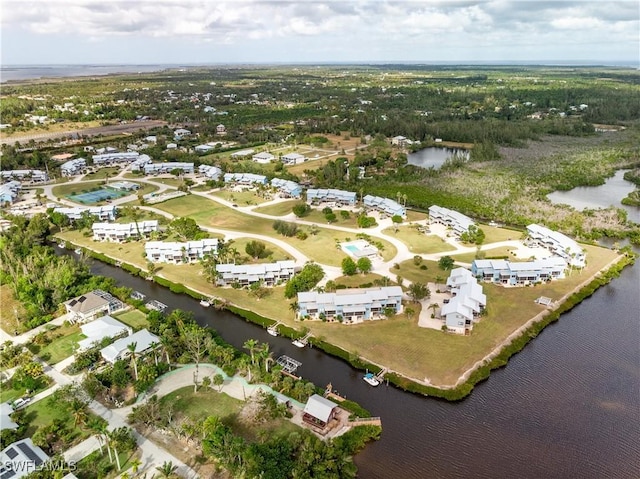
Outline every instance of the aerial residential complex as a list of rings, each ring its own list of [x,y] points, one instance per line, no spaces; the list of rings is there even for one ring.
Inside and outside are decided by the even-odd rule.
[[[183,242],[172,242],[152,241],[145,243],[145,255],[148,260],[152,262],[160,262],[176,264],[188,263],[202,258],[208,254],[217,254],[218,240],[215,238]]]
[[[345,191],[336,189],[307,189],[307,203],[310,204],[328,203],[330,202],[340,205],[355,206],[357,199],[357,194],[354,192]]]
[[[276,158],[274,155],[268,152],[262,152],[253,155],[251,159],[255,162],[264,164],[265,163],[269,163]]]
[[[546,259],[524,262],[512,262],[504,260],[475,260],[472,262],[471,271],[474,276],[480,280],[504,285],[515,286],[528,285],[551,280],[564,278],[567,265],[564,259],[559,257],[552,257]]]
[[[439,223],[451,228],[457,235],[459,235],[468,231],[469,227],[475,224],[470,218],[456,211],[435,205],[432,205],[429,209],[429,215],[431,223]]]
[[[454,296],[447,303],[442,305],[440,316],[445,319],[445,324],[448,331],[460,334],[468,334],[473,327],[473,323],[477,321],[481,312],[486,306],[486,297],[472,272],[463,268],[454,268],[447,280],[447,285]]]
[[[306,161],[306,157],[304,155],[297,153],[294,152],[283,155],[281,158],[281,161],[286,164],[290,164],[294,165]]]
[[[229,286],[235,284],[242,286],[248,286],[251,284],[262,281],[265,286],[273,286],[279,283],[287,281],[296,273],[297,269],[293,260],[284,260],[273,263],[255,264],[240,265],[232,264],[220,264],[216,265],[216,271],[218,276],[217,283],[222,286]]]
[[[246,185],[260,184],[265,185],[267,184],[267,180],[266,176],[257,174],[247,173],[225,173],[223,178],[225,183],[234,183]]]
[[[153,174],[155,175],[160,174],[170,173],[174,170],[181,170],[185,174],[194,174],[194,163],[178,162],[165,162],[163,163],[147,163],[143,165],[143,170],[146,175]]]
[[[4,204],[8,203],[10,204],[14,203],[17,199],[20,193],[22,186],[19,181],[10,181],[0,185],[0,204]]]
[[[297,294],[298,310],[298,317],[303,318],[319,319],[323,316],[330,320],[342,318],[348,321],[355,322],[367,320],[381,319],[385,317],[385,310],[392,309],[396,315],[402,311],[402,288],[398,286],[381,287],[362,289],[345,289],[330,293],[302,292]]]
[[[151,232],[158,231],[158,220],[145,220],[126,224],[114,223],[95,223],[92,225],[93,239],[97,241],[111,241],[118,242],[125,241],[130,238],[136,238],[149,235]]]
[[[100,352],[105,361],[114,364],[117,360],[126,358],[131,354],[130,345],[134,345],[136,355],[142,355],[160,345],[160,338],[150,332],[145,328],[131,335],[117,340],[110,345],[102,349]]]
[[[199,165],[198,170],[199,173],[209,179],[216,181],[222,176],[223,172],[219,167],[208,165]]]
[[[527,225],[527,230],[530,241],[546,248],[556,255],[564,259],[568,264],[582,269],[586,264],[586,255],[583,249],[579,246],[577,242],[561,233],[552,230],[543,226],[535,224]]]
[[[49,176],[45,171],[39,170],[30,169],[28,170],[10,170],[0,171],[0,178],[4,181],[16,180],[21,181],[30,181],[36,183],[41,183],[49,181]]]
[[[61,174],[66,177],[73,176],[84,173],[87,167],[86,159],[82,158],[78,158],[67,161],[60,166]]]
[[[271,186],[278,190],[283,196],[291,198],[300,198],[302,195],[302,187],[298,183],[288,180],[277,178],[273,178],[271,181]]]
[[[150,158],[146,155],[141,155],[137,152],[114,152],[110,153],[106,153],[94,155],[92,156],[93,164],[97,166],[106,166],[114,164],[126,163],[130,163],[134,162],[142,157]]]
[[[96,216],[99,220],[106,221],[115,221],[117,209],[115,205],[104,205],[106,206],[84,207],[58,207],[54,208],[54,212],[63,214],[68,217],[72,221],[77,220],[82,218],[83,213],[87,212],[91,215]]]
[[[391,217],[396,215],[406,219],[406,208],[393,200],[386,198],[370,195],[366,195],[363,199],[364,207],[370,208],[387,215]]]

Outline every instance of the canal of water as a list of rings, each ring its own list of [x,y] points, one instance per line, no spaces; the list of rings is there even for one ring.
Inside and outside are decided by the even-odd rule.
[[[356,459],[360,477],[365,479],[480,478],[638,478],[640,472],[640,265],[625,269],[620,277],[601,289],[545,330],[504,368],[495,372],[466,399],[458,403],[450,403],[403,392],[391,386],[369,387],[362,379],[362,372],[316,349],[295,347],[285,338],[269,336],[265,330],[227,312],[202,308],[197,301],[131,275],[118,268],[93,261],[92,273],[113,277],[121,284],[137,290],[174,308],[192,311],[198,323],[215,328],[230,343],[239,349],[248,337],[269,342],[276,356],[286,354],[302,362],[299,373],[321,387],[330,383],[342,394],[360,403],[375,415],[382,417],[383,433],[380,441],[370,444]]]

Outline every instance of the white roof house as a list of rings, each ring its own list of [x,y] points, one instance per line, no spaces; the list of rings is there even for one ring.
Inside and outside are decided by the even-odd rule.
[[[262,152],[253,155],[252,158],[253,161],[259,163],[269,163],[276,158],[274,155],[268,152]]]
[[[400,216],[404,218],[406,217],[406,210],[404,206],[390,199],[371,195],[367,195],[362,199],[365,206],[376,210],[389,216]]]
[[[329,318],[334,318],[340,316],[344,318],[357,321],[362,320],[380,319],[384,317],[385,309],[390,308],[394,310],[396,314],[401,312],[403,291],[400,286],[388,286],[386,287],[345,289],[330,293],[302,292],[297,294],[298,308],[298,316],[318,319],[322,313]]]
[[[230,183],[249,184],[266,184],[267,180],[266,176],[262,175],[255,174],[249,173],[224,173],[224,182],[227,183],[232,182]]]
[[[338,406],[337,404],[315,393],[314,395],[310,396],[303,410],[303,419],[307,422],[324,427],[327,425],[334,415],[335,410]]]
[[[191,135],[191,131],[183,128],[179,128],[174,131],[174,136],[176,139],[180,139],[183,137]]]
[[[202,145],[197,145],[194,149],[196,152],[201,153],[205,153],[215,149],[215,147],[207,144],[200,144]]]
[[[475,260],[472,262],[471,271],[476,278],[508,286],[529,285],[564,278],[567,265],[566,260],[558,255],[543,259],[523,262],[512,262],[505,260]]]
[[[349,205],[356,205],[357,196],[356,192],[352,192],[334,189],[307,189],[307,203],[311,204],[329,202],[334,202],[338,204]]]
[[[304,155],[297,153],[293,152],[284,155],[281,157],[281,161],[286,164],[294,164],[301,163],[305,161],[306,161],[306,157]]]
[[[145,155],[141,155],[131,163],[131,167],[130,168],[132,172],[135,171],[140,171],[144,169],[144,165],[151,163],[151,159],[148,155],[144,154]]]
[[[218,284],[223,285],[229,285],[237,283],[244,287],[262,280],[266,286],[272,286],[280,282],[287,281],[294,275],[297,270],[294,260],[285,260],[272,263],[252,264],[239,265],[233,264],[220,264],[216,265],[216,270],[218,277]]]
[[[110,152],[94,155],[93,154],[92,158],[94,165],[99,166],[103,166],[112,164],[117,163],[131,163],[137,160],[141,155],[137,152],[133,152]]]
[[[256,152],[255,151],[254,149],[244,149],[246,150],[241,150],[231,153],[230,157],[233,158],[238,158],[252,155]]]
[[[19,479],[28,475],[36,471],[51,458],[39,447],[34,444],[31,438],[27,438],[12,443],[0,452],[0,478],[5,479]]]
[[[150,234],[151,232],[158,231],[158,220],[147,220],[124,224],[114,223],[93,223],[92,227],[93,235],[93,239],[97,241],[123,241],[129,238]]]
[[[170,173],[172,170],[177,169],[182,170],[186,174],[190,174],[194,173],[194,163],[178,162],[166,162],[162,163],[146,163],[143,168],[145,174],[161,174]]]
[[[142,354],[148,351],[154,343],[159,343],[159,337],[151,333],[147,329],[143,329],[129,336],[117,340],[112,344],[104,348],[100,351],[103,358],[108,362],[114,364],[117,360],[126,358],[130,353],[128,346],[134,343],[136,344],[135,351],[136,354]]]
[[[110,188],[115,189],[121,191],[132,191],[140,189],[140,185],[136,183],[128,181],[115,181],[117,182],[110,183],[109,186]]]
[[[204,239],[185,242],[172,242],[152,241],[145,243],[145,255],[148,260],[154,262],[162,262],[178,264],[195,261],[202,258],[208,254],[217,254],[218,243],[218,239],[214,238]]]
[[[198,170],[199,174],[201,174],[210,179],[214,180],[218,180],[222,174],[222,170],[217,166],[205,165],[199,165]]]
[[[82,173],[86,168],[86,159],[82,158],[73,159],[68,161],[64,163],[60,166],[61,174],[64,176],[73,176]]]
[[[12,203],[16,201],[19,195],[22,186],[20,182],[16,181],[10,181],[0,185],[0,203]]]
[[[82,324],[81,327],[82,333],[87,337],[78,342],[78,351],[83,351],[90,348],[96,343],[98,343],[105,338],[113,338],[124,334],[131,335],[133,330],[128,326],[108,315],[96,319],[88,323]]]
[[[451,289],[453,296],[448,303],[442,305],[440,314],[445,320],[448,331],[454,332],[460,334],[466,334],[472,329],[473,325],[486,305],[486,297],[472,272],[461,268],[455,268],[451,273],[449,278],[446,283]]]
[[[567,261],[570,265],[577,267],[584,267],[586,264],[586,256],[585,252],[576,241],[559,232],[550,229],[536,224],[527,225],[527,231],[530,238],[535,241],[546,247],[556,255],[561,257]]]
[[[272,187],[276,189],[285,196],[295,198],[300,198],[302,194],[302,187],[298,183],[288,180],[277,178],[273,178],[270,183]]]
[[[470,226],[475,224],[473,220],[463,214],[456,211],[435,205],[432,205],[429,210],[430,221],[433,223],[438,222],[446,225],[452,229],[457,234],[461,234],[467,232]]]
[[[106,206],[86,207],[58,207],[54,208],[54,211],[65,215],[71,220],[76,220],[81,218],[83,213],[87,212],[101,220],[111,221],[115,220],[117,209],[115,205],[104,205]]]
[[[0,171],[0,178],[5,181],[10,180],[17,180],[19,181],[30,180],[33,182],[45,182],[49,181],[48,175],[45,171],[32,169],[26,170],[8,170]]]

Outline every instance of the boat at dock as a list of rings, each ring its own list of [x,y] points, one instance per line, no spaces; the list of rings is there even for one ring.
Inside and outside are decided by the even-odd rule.
[[[205,299],[201,299],[203,300],[200,300],[199,304],[203,307],[207,308],[211,306],[211,302]]]
[[[300,340],[301,339],[297,339],[292,342],[292,344],[295,346],[299,348],[302,348],[306,346],[306,341]]]
[[[81,248],[77,248],[74,250],[74,254],[75,253],[79,255],[82,253],[82,249]]]
[[[368,373],[364,375],[363,380],[373,387],[377,386],[381,383],[380,382],[376,376],[372,373]]]
[[[280,323],[281,322],[277,322],[267,328],[268,335],[269,334],[273,336],[278,336],[279,334],[278,326]]]

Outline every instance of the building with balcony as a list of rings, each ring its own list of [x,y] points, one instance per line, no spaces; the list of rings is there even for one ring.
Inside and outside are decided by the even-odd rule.
[[[579,268],[583,268],[586,264],[586,254],[583,248],[581,248],[577,242],[563,234],[540,225],[532,224],[527,226],[528,239],[529,243],[545,247],[555,255],[561,257],[570,265]]]
[[[438,223],[446,225],[449,228],[457,235],[467,232],[470,226],[475,225],[474,221],[468,217],[456,211],[435,205],[432,205],[429,209],[429,215],[431,223]]]
[[[178,264],[189,263],[202,259],[206,255],[210,254],[217,255],[218,240],[215,238],[204,239],[185,242],[172,242],[152,241],[145,243],[145,255],[148,260],[155,263],[159,262],[164,263]]]
[[[293,260],[285,260],[272,263],[238,265],[234,264],[220,264],[216,265],[216,270],[218,278],[217,283],[222,286],[230,286],[236,284],[242,287],[248,286],[254,283],[261,282],[266,286],[273,286],[289,280],[298,270]]]
[[[151,232],[158,231],[158,220],[147,220],[124,224],[118,223],[93,223],[92,228],[94,241],[106,241],[121,242],[133,238],[138,238],[150,235]]]

